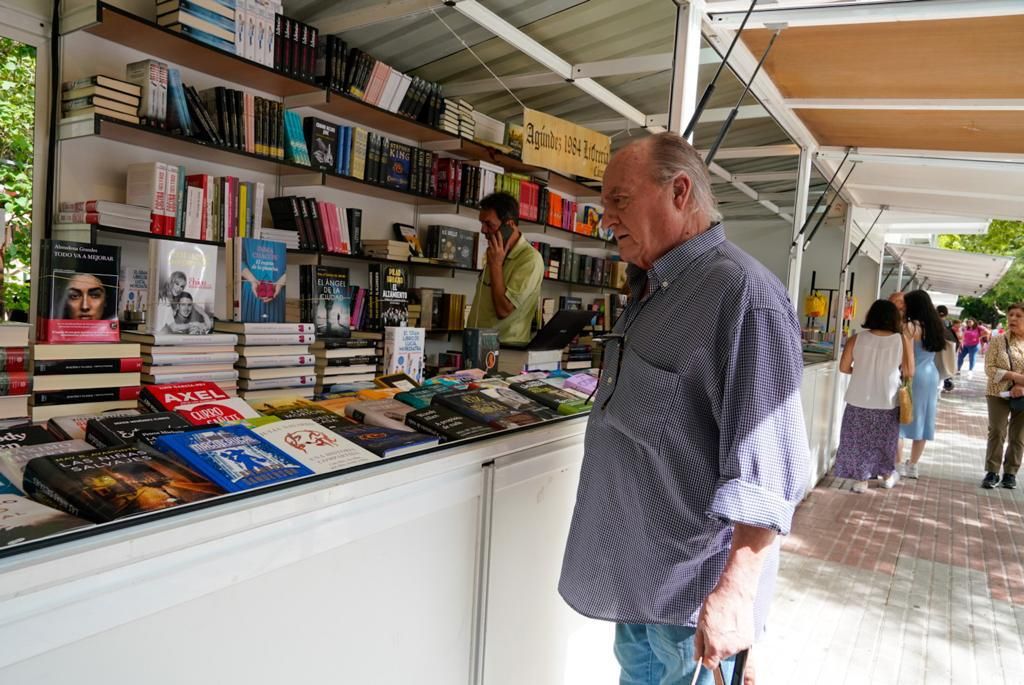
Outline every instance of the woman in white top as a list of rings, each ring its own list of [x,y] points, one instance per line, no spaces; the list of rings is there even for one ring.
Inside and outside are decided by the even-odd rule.
[[[849,339],[840,360],[840,372],[852,375],[846,395],[847,406],[843,418],[834,476],[856,480],[852,491],[859,493],[867,492],[869,479],[882,476],[884,487],[891,488],[899,478],[895,468],[895,458],[899,437],[899,412],[897,396],[902,377],[911,378],[914,372],[914,359],[911,344],[902,333],[902,316],[894,303],[879,299],[870,307],[863,325],[865,330]]]

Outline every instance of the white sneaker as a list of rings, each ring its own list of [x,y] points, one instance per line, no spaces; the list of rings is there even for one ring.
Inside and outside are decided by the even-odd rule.
[[[891,489],[899,482],[900,478],[900,474],[894,470],[890,475],[882,480],[882,487],[886,489]]]
[[[907,477],[907,463],[901,462],[896,465],[896,472],[898,476]]]
[[[851,489],[853,493],[862,494],[868,492],[869,487],[868,485],[868,481],[864,480],[865,481],[856,481]]]
[[[904,476],[910,479],[919,479],[918,464],[908,464],[905,471]]]

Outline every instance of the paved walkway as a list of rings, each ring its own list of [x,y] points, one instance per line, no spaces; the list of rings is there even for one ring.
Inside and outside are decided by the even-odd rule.
[[[827,478],[798,509],[792,535],[786,539],[768,639],[758,648],[758,681],[766,685],[856,684],[1024,684],[1024,490],[981,490],[987,424],[981,363],[974,379],[958,381],[955,393],[941,395],[936,439],[922,457],[920,481],[904,480],[893,491],[874,488],[862,496],[849,491],[849,481]]]

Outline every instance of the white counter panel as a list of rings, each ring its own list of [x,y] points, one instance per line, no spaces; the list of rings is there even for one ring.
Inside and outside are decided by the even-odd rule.
[[[485,638],[484,682],[488,685],[611,685],[618,680],[618,668],[611,650],[615,624],[583,618],[567,606],[556,591],[579,478],[583,436],[557,443],[556,448],[532,450],[496,461],[488,610]]]

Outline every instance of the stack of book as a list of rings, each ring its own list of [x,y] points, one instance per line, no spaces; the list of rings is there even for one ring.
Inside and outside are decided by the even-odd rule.
[[[28,402],[31,385],[29,375],[29,328],[28,324],[7,323],[0,325],[0,380],[0,420],[5,421],[13,419],[27,419],[29,415]]]
[[[236,336],[232,334],[214,334],[192,335],[185,334],[132,332],[127,331],[121,334],[124,340],[139,343],[142,361],[142,383],[146,385],[200,381],[212,381],[231,396],[236,395],[238,374],[234,365],[239,356],[235,351]]]
[[[394,261],[408,261],[409,257],[409,250],[408,245],[405,241],[389,240],[362,240],[362,247],[363,254],[369,257]]]
[[[444,101],[445,105],[443,114],[441,118],[441,129],[446,132],[456,136],[459,136],[459,109],[457,101],[446,97]]]
[[[264,240],[269,240],[285,244],[286,248],[290,250],[295,250],[300,249],[300,244],[298,232],[293,230],[288,230],[256,226],[253,231],[252,237]]]
[[[335,387],[362,381],[372,381],[378,372],[381,356],[374,340],[334,338],[332,339],[318,339],[309,347],[315,358],[316,384],[316,393],[333,392]]]
[[[141,99],[141,88],[136,84],[102,75],[95,75],[62,84],[62,121],[75,121],[101,115],[132,123],[139,123],[139,110]]]
[[[239,395],[249,401],[283,397],[313,397],[316,382],[315,357],[310,352],[310,345],[315,342],[314,327],[313,323],[273,323],[217,322],[215,330],[238,334],[238,357]]]
[[[116,409],[130,409],[136,407],[140,391],[141,370],[140,346],[133,343],[107,344],[51,344],[37,343],[33,348],[33,384],[31,417],[33,422],[44,422],[56,417],[95,413]]]
[[[567,346],[562,353],[561,368],[566,371],[576,371],[585,370],[591,368],[593,364],[593,355],[591,346],[588,344],[581,344],[578,339],[575,343]]]
[[[474,109],[473,105],[463,99],[459,98],[456,101],[458,109],[459,121],[459,136],[471,140],[475,137],[475,126]]]
[[[119,203],[103,200],[90,200],[75,202],[60,202],[57,222],[61,224],[79,224],[98,225],[148,233],[151,229],[151,208],[147,206],[141,206]]]
[[[236,33],[235,2],[225,3],[184,0],[168,0],[157,3],[157,24],[229,53],[236,53],[235,39]]]
[[[526,350],[502,348],[498,358],[498,371],[512,375],[530,371],[551,371],[559,369],[563,354],[561,349],[547,350]]]

